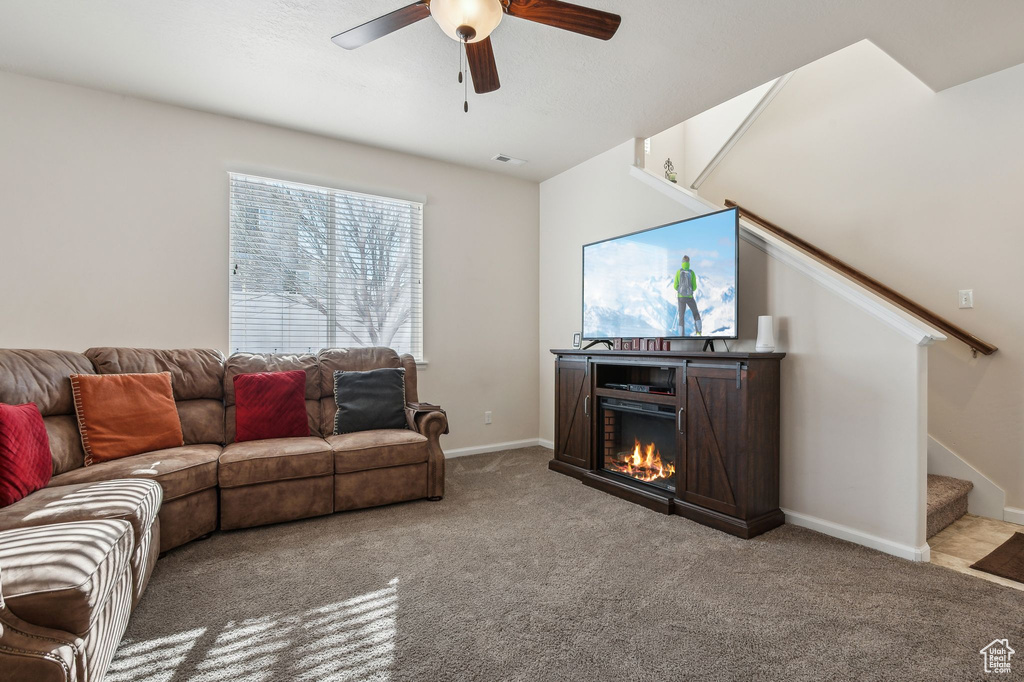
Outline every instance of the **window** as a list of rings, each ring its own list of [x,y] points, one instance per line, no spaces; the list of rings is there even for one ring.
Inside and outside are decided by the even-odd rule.
[[[231,173],[230,178],[230,345],[235,351],[314,353],[321,348],[383,345],[422,360],[422,207],[419,203]]]

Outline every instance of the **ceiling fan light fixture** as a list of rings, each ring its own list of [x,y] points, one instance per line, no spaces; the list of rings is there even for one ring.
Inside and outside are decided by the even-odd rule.
[[[504,13],[501,0],[430,0],[430,14],[442,30],[451,38],[459,42],[475,43],[486,39],[500,23]]]

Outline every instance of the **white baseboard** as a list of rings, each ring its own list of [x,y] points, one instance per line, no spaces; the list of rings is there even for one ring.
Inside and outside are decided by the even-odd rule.
[[[544,439],[538,439],[538,445],[545,448],[554,450],[554,445],[553,441],[548,440]]]
[[[522,440],[490,444],[486,445],[467,447],[449,450],[445,448],[444,453],[446,458],[451,458],[495,452],[506,450],[540,446],[551,447],[548,441],[544,441],[539,439],[527,439]]]
[[[882,538],[839,524],[816,517],[783,508],[787,523],[806,528],[831,536],[902,558],[917,562],[928,562],[930,558],[930,546],[926,543],[919,548],[895,542]]]
[[[1011,507],[1005,507],[1003,511],[1003,520],[1013,523],[1024,525],[1024,509],[1022,509]]]
[[[974,486],[968,496],[968,513],[999,520],[1004,519],[1005,492],[997,485],[935,438],[929,436],[927,450],[928,473],[938,475],[951,477],[972,482]]]

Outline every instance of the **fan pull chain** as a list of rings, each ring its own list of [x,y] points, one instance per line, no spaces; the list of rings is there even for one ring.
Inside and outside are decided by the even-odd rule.
[[[468,78],[464,82],[464,94],[465,98],[464,105],[464,112],[468,114]],[[463,50],[465,53],[466,64],[468,70],[468,49],[465,37],[463,39]]]
[[[463,51],[460,45],[459,52],[459,68],[458,81],[460,84],[463,83]]]

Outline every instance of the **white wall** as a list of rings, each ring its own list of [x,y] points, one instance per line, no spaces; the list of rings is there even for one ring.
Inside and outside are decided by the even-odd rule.
[[[649,139],[650,152],[645,154],[645,168],[654,174],[664,177],[666,160],[671,159],[677,175],[677,183],[685,185],[685,179],[687,175],[687,154],[685,121],[654,136]]]
[[[741,311],[759,303],[757,287],[763,282],[764,312],[775,317],[778,348],[788,353],[782,364],[781,503],[791,521],[827,532],[835,530],[821,525],[823,521],[881,540],[869,545],[909,558],[925,543],[926,438],[924,381],[927,375],[927,351],[887,325],[815,283],[805,275],[745,244],[741,252]]]
[[[0,291],[0,346],[80,349],[100,345],[228,348],[228,170],[234,170],[426,201],[424,231],[425,366],[419,376],[421,397],[447,408],[452,432],[442,443],[450,449],[537,438],[537,417],[538,185],[496,174],[263,125],[0,72]],[[483,426],[483,411],[493,410],[493,425]]]
[[[973,359],[967,346],[953,340],[930,349],[928,396],[930,433],[1007,492],[1007,505],[1024,507],[1024,316],[1022,309],[1024,236],[1019,198],[1024,182],[1024,135],[1020,126],[1024,109],[1024,64],[936,94],[866,40],[800,69],[701,189],[702,195],[717,203],[731,198],[864,271],[957,324],[1000,347],[995,355]],[[958,310],[957,290],[974,289],[975,309]]]
[[[779,262],[744,240],[740,249],[739,341],[732,347],[752,351],[758,314],[777,316],[779,348],[790,355],[782,361],[781,501],[788,520],[908,558],[924,558],[925,426],[924,422],[926,361],[922,347],[795,269]],[[541,184],[540,423],[542,439],[553,439],[554,362],[548,349],[568,347],[581,322],[581,247],[585,243],[691,216],[692,212],[628,174],[634,144],[626,143]],[[700,343],[685,342],[690,349],[699,350]]]
[[[685,166],[686,170],[682,183],[686,187],[690,187],[711,161],[773,85],[773,80],[727,101],[705,112],[700,113],[684,123]]]
[[[657,194],[630,178],[627,171],[633,160],[634,142],[630,141],[542,183],[540,189],[540,344],[539,348],[540,384],[539,420],[541,440],[552,441],[554,429],[554,359],[549,349],[571,347],[574,333],[582,330],[582,244],[694,216],[677,203]]]

